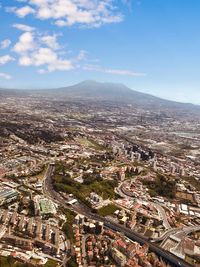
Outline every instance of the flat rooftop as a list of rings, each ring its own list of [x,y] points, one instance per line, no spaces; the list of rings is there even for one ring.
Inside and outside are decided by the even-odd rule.
[[[51,200],[47,199],[41,199],[39,203],[41,212],[41,214],[52,214],[56,213],[56,209],[54,204],[53,204]]]

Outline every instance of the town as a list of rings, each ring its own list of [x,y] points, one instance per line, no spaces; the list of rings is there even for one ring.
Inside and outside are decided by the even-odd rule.
[[[199,180],[200,138],[200,119],[194,115],[191,121],[189,113],[183,116],[181,110],[177,113],[163,109],[159,116],[156,110],[141,109],[131,105],[118,106],[112,103],[82,103],[78,101],[54,101],[47,97],[9,96],[2,99],[0,107],[1,116],[0,121],[0,224],[0,262],[6,266],[6,261],[24,263],[28,266],[147,266],[200,266],[200,245],[199,241],[200,231],[200,191]]]

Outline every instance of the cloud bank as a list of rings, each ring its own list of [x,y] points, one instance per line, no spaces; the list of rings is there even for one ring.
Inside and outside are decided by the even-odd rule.
[[[10,7],[6,9],[9,12],[15,13],[17,17],[23,18],[29,15],[33,15],[36,18],[42,20],[53,20],[54,24],[60,27],[67,26],[71,26],[77,24],[82,26],[93,27],[99,27],[105,24],[115,23],[122,22],[123,18],[122,14],[118,10],[117,6],[118,1],[114,0],[25,0],[20,2],[22,6],[20,7]]]

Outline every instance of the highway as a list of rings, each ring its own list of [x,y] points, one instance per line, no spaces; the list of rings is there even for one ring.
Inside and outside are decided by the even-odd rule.
[[[167,239],[171,236],[176,237],[174,238],[180,239],[180,242],[179,243],[189,234],[193,232],[198,231],[200,230],[200,226],[186,226],[188,227],[183,227],[176,230],[176,232],[167,233],[167,236],[166,234],[165,238],[160,245],[162,247],[164,247],[164,245]]]
[[[163,242],[166,241],[171,235],[175,236],[180,237],[184,238],[185,237],[190,233],[195,231],[200,230],[200,226],[188,226],[180,228],[172,228],[169,223],[167,217],[165,210],[161,204],[153,202],[148,202],[151,204],[157,209],[159,213],[161,218],[163,221],[163,225],[166,229],[166,230],[160,237],[152,238],[151,239],[152,242],[158,242],[163,241],[161,245],[165,243]],[[116,191],[119,195],[125,198],[132,199],[130,198],[135,199],[132,195],[131,197],[131,193],[126,191],[123,187],[124,184],[122,182],[118,187]]]
[[[166,213],[163,207],[157,203],[151,202],[152,206],[153,204],[154,206],[158,211],[160,215],[161,219],[162,217],[164,227],[169,230],[170,228],[171,230],[171,227],[169,223],[167,218]]]
[[[54,170],[54,166],[50,164],[45,175],[43,183],[43,193],[51,199],[60,206],[61,206],[66,209],[69,209],[84,215],[91,219],[103,222],[105,226],[115,231],[120,232],[127,236],[128,238],[141,244],[146,244],[148,245],[150,250],[154,252],[159,256],[160,256],[168,263],[172,266],[177,267],[191,267],[193,266],[186,262],[169,252],[154,244],[141,235],[129,229],[124,226],[114,222],[104,217],[92,213],[89,208],[84,205],[79,203],[78,205],[70,206],[66,204],[65,205],[65,200],[56,192],[54,190],[51,182],[51,178],[53,174]]]
[[[170,224],[169,223],[164,209],[160,204],[152,202],[148,202],[151,204],[156,208],[160,216],[163,221],[163,226],[168,230],[172,229],[171,228]],[[132,199],[130,198],[135,199],[132,195],[131,192],[127,192],[124,188],[124,183],[122,183],[118,186],[117,191],[117,193],[121,196],[125,198]]]
[[[182,228],[172,228],[166,231],[159,237],[153,238],[151,239],[153,243],[154,242],[160,242],[166,239],[171,235],[176,234],[176,232],[180,230]]]

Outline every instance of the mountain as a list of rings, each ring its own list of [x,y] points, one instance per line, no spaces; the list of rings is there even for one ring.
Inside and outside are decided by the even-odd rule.
[[[53,89],[48,90],[48,95],[49,94],[55,95],[58,97],[60,96],[81,99],[107,100],[110,100],[124,102],[129,102],[134,100],[138,101],[140,99],[151,101],[152,101],[159,98],[155,97],[147,94],[136,91],[133,90],[129,88],[122,84],[106,83],[102,83],[94,81],[84,81],[80,83],[75,85],[63,88]],[[43,90],[43,93],[47,92]]]
[[[192,104],[182,103],[167,100],[148,94],[140,92],[133,90],[122,84],[107,83],[103,83],[94,81],[84,81],[82,82],[71,86],[60,88],[54,89],[22,90],[4,89],[0,90],[0,96],[21,96],[38,97],[38,96],[57,100],[68,101],[72,100],[83,101],[104,101],[113,102],[119,104],[133,104],[137,106],[146,107],[156,108],[156,109],[160,108],[175,109],[179,109],[187,111],[200,111],[200,107]]]
[[[198,106],[188,103],[183,103],[167,100],[145,93],[133,90],[122,84],[109,83],[105,83],[93,81],[88,80],[71,86],[61,88],[53,89],[46,89],[34,91],[34,93],[38,93],[45,96],[54,97],[55,99],[70,100],[93,101],[106,101],[118,103],[118,104],[122,103],[132,104],[144,107],[144,106],[156,108],[162,108],[183,109],[190,110],[194,108],[200,110],[200,106]]]

